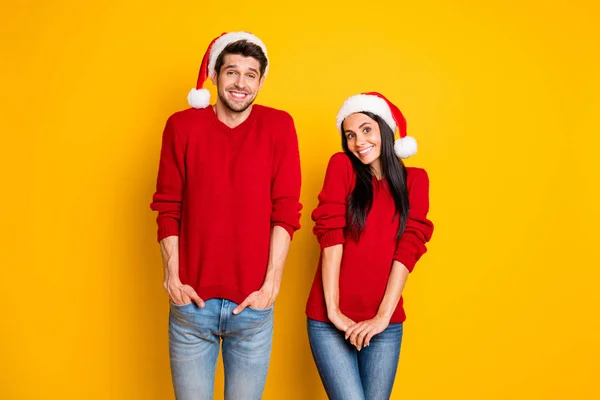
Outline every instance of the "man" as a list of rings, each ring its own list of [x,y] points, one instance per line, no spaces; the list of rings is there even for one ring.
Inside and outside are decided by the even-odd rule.
[[[165,269],[164,286],[170,297],[169,342],[173,383],[177,399],[212,399],[216,364],[222,341],[225,376],[225,398],[232,400],[261,399],[270,360],[273,326],[273,303],[278,294],[284,265],[293,233],[298,230],[301,206],[299,202],[301,179],[297,137],[292,117],[284,112],[253,103],[264,82],[269,66],[266,48],[260,38],[245,32],[222,34],[211,43],[203,59],[197,85],[189,94],[188,101],[193,108],[176,113],[169,118],[164,131],[156,190],[150,207],[157,212],[158,235]],[[209,107],[210,93],[202,87],[208,76],[219,90],[217,102]]]

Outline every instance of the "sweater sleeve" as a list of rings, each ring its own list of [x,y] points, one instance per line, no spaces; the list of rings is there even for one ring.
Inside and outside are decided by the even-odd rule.
[[[427,250],[425,244],[430,240],[434,228],[433,224],[427,217],[429,209],[429,179],[425,170],[416,168],[411,171],[414,175],[414,178],[410,180],[408,190],[410,209],[404,232],[398,241],[394,256],[394,260],[401,262],[411,273],[416,263]]]
[[[158,211],[157,222],[158,228],[157,237],[159,241],[169,236],[179,236],[179,232],[185,174],[184,156],[185,152],[184,145],[178,136],[175,129],[172,116],[167,122],[163,133],[159,167],[155,194],[153,196],[153,200],[150,206],[152,210]]]
[[[300,229],[300,213],[302,206],[299,201],[301,186],[301,176],[299,151],[297,135],[292,117],[286,114],[287,120],[281,133],[275,142],[274,163],[274,174],[271,189],[272,206],[271,221],[271,226],[280,226],[286,230],[292,238],[295,231]]]
[[[344,153],[338,153],[331,157],[326,173],[323,187],[318,197],[319,202],[312,214],[312,218],[315,223],[313,230],[322,249],[339,244],[345,243],[344,229],[346,225],[347,199],[351,189],[352,181],[351,168],[350,161]]]

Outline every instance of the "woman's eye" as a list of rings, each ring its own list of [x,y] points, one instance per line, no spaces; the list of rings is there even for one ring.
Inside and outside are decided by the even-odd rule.
[[[369,133],[371,130],[372,129],[368,127],[364,129],[364,133]]]

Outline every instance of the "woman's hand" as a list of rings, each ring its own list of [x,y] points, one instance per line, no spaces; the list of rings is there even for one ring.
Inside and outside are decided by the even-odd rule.
[[[353,320],[344,315],[341,311],[335,311],[337,312],[328,313],[328,317],[331,322],[341,331],[345,331],[356,324]]]
[[[349,327],[345,331],[345,338],[360,351],[364,347],[368,346],[372,337],[382,332],[388,327],[390,319],[379,315],[377,315],[372,319],[359,322]]]

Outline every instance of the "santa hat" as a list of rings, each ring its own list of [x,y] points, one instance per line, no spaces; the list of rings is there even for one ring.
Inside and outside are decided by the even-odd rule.
[[[396,155],[401,158],[407,158],[413,155],[417,152],[417,142],[413,137],[407,136],[406,127],[406,120],[400,110],[392,103],[379,93],[375,92],[370,92],[352,96],[345,101],[338,113],[336,120],[338,130],[341,130],[343,121],[350,115],[359,112],[369,112],[381,117],[394,132],[398,126],[400,138],[394,141],[394,150]]]
[[[210,43],[206,52],[204,55],[200,69],[196,87],[189,92],[188,97],[188,102],[191,107],[199,109],[206,108],[210,103],[210,92],[203,88],[203,84],[212,74],[215,70],[216,60],[222,52],[229,44],[240,41],[246,41],[260,47],[267,59],[267,65],[265,69],[264,76],[268,74],[269,65],[266,47],[262,41],[258,37],[246,32],[241,31],[239,32],[224,33],[215,39]]]

